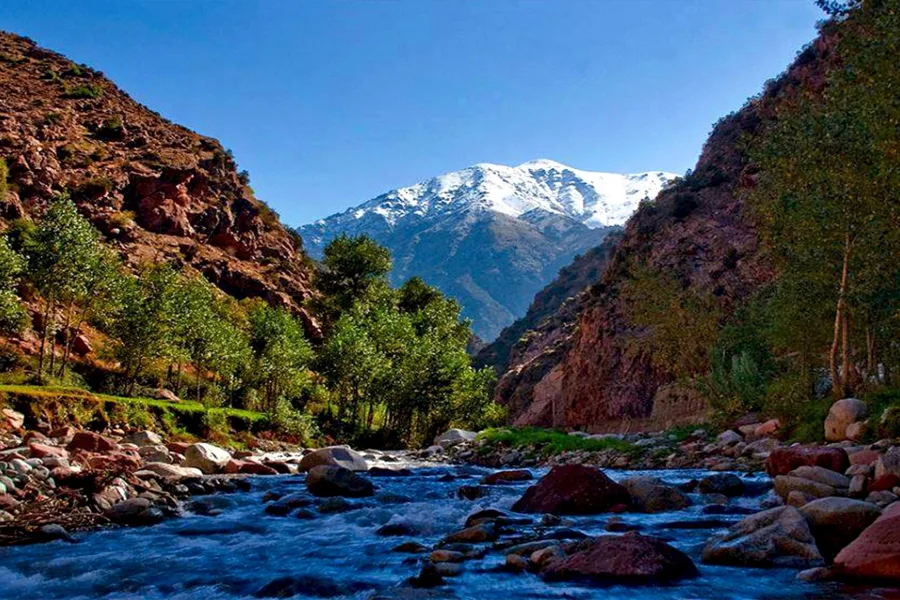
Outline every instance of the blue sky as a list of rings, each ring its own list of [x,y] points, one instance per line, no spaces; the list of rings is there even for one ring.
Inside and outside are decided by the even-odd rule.
[[[680,172],[692,167],[714,120],[738,107],[787,66],[801,46],[813,38],[820,13],[810,0],[555,0],[182,1],[3,0],[0,28],[24,35],[106,73],[133,97],[174,121],[221,140],[251,174],[253,188],[292,225],[307,223],[394,188],[480,162],[518,164],[534,158],[549,158],[588,170],[630,172],[659,169]]]

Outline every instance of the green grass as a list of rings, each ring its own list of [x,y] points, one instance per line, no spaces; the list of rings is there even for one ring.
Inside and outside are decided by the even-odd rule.
[[[690,424],[686,425],[674,426],[665,431],[666,437],[673,436],[675,442],[679,444],[688,440],[695,431],[700,430],[706,431],[708,437],[711,437],[714,432],[712,426],[707,424]]]
[[[545,455],[553,455],[569,451],[588,451],[615,450],[623,452],[634,451],[634,446],[630,443],[616,438],[598,439],[588,439],[569,435],[564,432],[538,428],[496,428],[485,430],[479,435],[489,443],[498,444],[518,449],[533,448]]]

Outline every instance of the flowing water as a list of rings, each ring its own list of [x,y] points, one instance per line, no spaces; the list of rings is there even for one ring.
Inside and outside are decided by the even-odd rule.
[[[208,496],[200,499],[221,512],[214,517],[189,513],[153,527],[105,530],[78,535],[79,544],[58,542],[0,550],[0,598],[29,600],[76,599],[179,599],[232,600],[238,598],[274,597],[366,599],[378,590],[391,597],[390,589],[417,573],[417,557],[389,551],[403,541],[413,540],[430,545],[463,526],[466,516],[484,507],[509,508],[529,483],[492,487],[489,496],[473,502],[456,498],[455,491],[462,485],[475,483],[488,469],[449,466],[415,468],[412,477],[373,478],[379,488],[375,498],[352,500],[355,510],[303,520],[292,516],[278,517],[263,514],[265,492],[305,492],[303,476],[255,477],[251,492]],[[506,557],[502,550],[466,563],[461,577],[450,578],[429,597],[472,599],[490,598],[565,599],[611,598],[628,600],[709,598],[724,599],[792,598],[900,598],[898,590],[854,589],[834,583],[803,583],[795,581],[796,570],[711,567],[699,563],[699,552],[708,536],[742,517],[706,514],[698,496],[694,506],[682,511],[652,515],[627,514],[616,517],[641,526],[644,533],[660,536],[691,556],[699,566],[701,577],[666,586],[596,587],[567,583],[546,583],[533,574],[509,574],[497,569]],[[604,533],[609,515],[571,518],[570,526],[589,534]],[[704,476],[702,471],[681,470],[648,472],[673,485]],[[418,532],[412,537],[379,537],[375,530],[388,523],[408,524]],[[760,497],[733,500],[731,505],[758,508]],[[677,526],[707,520],[702,530]],[[608,471],[616,479],[642,473]]]

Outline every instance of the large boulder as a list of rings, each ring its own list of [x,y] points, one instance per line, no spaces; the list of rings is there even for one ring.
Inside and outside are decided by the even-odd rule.
[[[185,459],[182,466],[190,468],[196,468],[206,474],[210,474],[222,472],[227,464],[231,459],[231,455],[225,450],[211,444],[205,443],[196,443],[189,446],[185,452]]]
[[[365,471],[369,468],[365,459],[358,453],[346,446],[333,446],[314,450],[306,454],[302,459],[299,465],[300,471],[308,471],[317,466],[330,466],[341,467],[353,471]]]
[[[849,466],[849,457],[843,448],[792,446],[774,449],[766,460],[766,470],[770,476],[785,475],[797,468],[803,466],[819,466],[843,474]]]
[[[309,492],[316,496],[323,497],[365,497],[374,495],[374,485],[369,481],[357,475],[351,470],[338,466],[318,465],[308,471],[306,483]]]
[[[848,498],[830,497],[812,501],[800,508],[801,514],[805,517],[819,549],[825,559],[830,561],[846,546],[855,539],[882,514],[882,510],[873,504]]]
[[[605,535],[580,542],[566,558],[548,561],[540,573],[548,580],[581,580],[604,584],[633,584],[671,581],[698,575],[696,567],[688,556],[659,539],[632,532],[621,536]]]
[[[152,446],[158,446],[163,444],[162,440],[159,435],[152,431],[146,430],[136,432],[126,437],[125,441],[134,444],[139,447]]]
[[[839,552],[834,561],[835,571],[845,578],[851,579],[900,581],[900,502],[896,502],[886,508],[882,515],[871,525],[860,534],[861,535]]]
[[[835,402],[831,407],[825,421],[824,426],[825,436],[826,440],[834,442],[847,439],[846,431],[848,426],[854,423],[865,420],[868,415],[868,410],[866,404],[859,399],[851,398],[846,398]]]
[[[885,454],[879,457],[875,463],[875,470],[874,474],[876,480],[883,478],[888,475],[892,475],[900,477],[900,446],[892,446]]]
[[[24,414],[8,408],[0,409],[0,428],[15,430],[21,429],[24,425],[24,421],[25,419]]]
[[[765,511],[747,517],[724,532],[709,539],[703,550],[702,557],[703,563],[756,567],[780,566],[799,567],[810,567],[824,564],[823,558],[816,545],[815,540],[803,515],[793,506],[782,506]]]
[[[628,492],[623,486],[616,483],[599,469],[582,465],[563,465],[556,466],[536,484],[528,488],[525,493],[513,506],[514,511],[528,513],[547,513],[561,515],[594,514],[606,512],[615,507],[629,505],[631,498]]]
[[[691,505],[690,499],[682,492],[676,488],[665,485],[658,479],[651,477],[632,477],[621,482],[630,495],[632,507],[642,512],[653,513],[681,510]]]
[[[195,477],[200,477],[203,473],[200,469],[188,467],[179,466],[171,464],[159,462],[150,462],[144,464],[141,469],[137,474],[150,473],[157,475],[165,479],[179,479]]]
[[[94,432],[86,431],[78,431],[73,437],[71,441],[67,446],[67,450],[72,451],[80,450],[90,452],[105,453],[119,450],[119,445],[114,441]]]
[[[746,487],[743,481],[738,476],[731,473],[716,473],[703,478],[699,483],[698,488],[701,493],[710,494],[721,494],[727,497],[732,497],[739,496],[745,492]]]
[[[460,429],[450,429],[434,438],[434,445],[438,445],[445,448],[455,445],[462,442],[474,441],[477,436],[477,432],[468,431]]]

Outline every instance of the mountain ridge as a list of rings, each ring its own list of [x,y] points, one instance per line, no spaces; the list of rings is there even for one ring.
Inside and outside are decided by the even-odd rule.
[[[535,293],[554,278],[559,270],[580,253],[599,245],[610,231],[618,230],[643,201],[651,199],[676,175],[658,170],[627,175],[578,170],[548,159],[537,159],[514,167],[482,163],[384,193],[353,208],[298,228],[312,257],[320,256],[327,242],[339,235],[368,235],[391,250],[395,261],[392,277],[396,283],[416,274],[462,302],[464,315],[473,319],[474,332],[488,341],[525,312]]]

